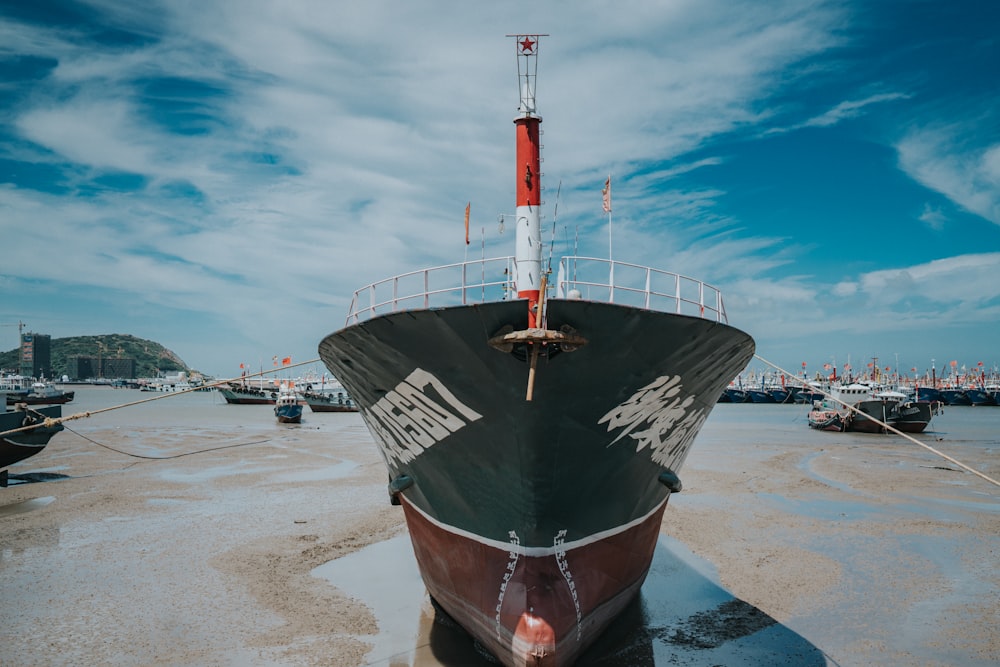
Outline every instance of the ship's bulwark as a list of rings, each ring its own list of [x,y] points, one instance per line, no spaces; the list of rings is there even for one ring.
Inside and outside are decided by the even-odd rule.
[[[588,342],[575,351],[562,351],[539,359],[532,401],[525,401],[529,365],[519,355],[495,350],[487,342],[509,325],[521,330],[526,324],[526,302],[519,300],[449,308],[392,313],[348,327],[325,338],[318,349],[325,363],[355,399],[386,460],[390,479],[397,482],[422,577],[437,602],[507,664],[519,664],[524,654],[514,638],[517,628],[548,656],[544,664],[566,664],[581,652],[638,590],[648,570],[669,490],[658,478],[665,470],[678,474],[696,434],[728,382],[745,367],[755,349],[751,338],[737,329],[708,320],[583,300],[550,300],[547,305],[547,328],[574,331]]]

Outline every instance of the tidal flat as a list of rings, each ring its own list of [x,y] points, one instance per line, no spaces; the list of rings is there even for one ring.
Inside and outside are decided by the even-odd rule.
[[[214,392],[193,392],[69,422],[41,453],[11,467],[12,485],[0,491],[0,590],[5,606],[0,632],[0,665],[362,665],[411,666],[492,664],[459,628],[435,614],[417,573],[400,508],[389,504],[383,462],[358,413],[305,413],[302,425],[277,425],[270,407],[228,405]],[[668,503],[653,564],[639,598],[586,655],[583,665],[994,665],[1000,663],[1000,488],[897,436],[818,432],[806,426],[804,405],[719,404],[705,424],[680,475],[685,488]],[[919,439],[996,479],[1000,476],[1000,408],[948,407]],[[135,401],[138,391],[83,387],[62,413],[68,415]]]

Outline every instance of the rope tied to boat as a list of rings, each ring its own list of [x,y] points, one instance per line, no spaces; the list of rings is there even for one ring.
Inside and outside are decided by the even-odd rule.
[[[866,417],[876,422],[886,429],[900,436],[963,469],[999,487],[999,481],[968,465],[903,432],[871,415],[865,413]],[[783,373],[802,387],[819,392],[829,399],[845,407],[854,413],[860,413],[859,409],[840,400],[819,387],[808,385],[802,380],[790,372],[754,353],[754,358]]]

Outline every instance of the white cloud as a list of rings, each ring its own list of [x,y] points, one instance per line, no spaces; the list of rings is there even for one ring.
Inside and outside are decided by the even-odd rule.
[[[210,349],[198,324],[212,325],[212,335],[270,355],[286,344],[297,359],[314,353],[318,337],[340,325],[353,290],[388,275],[463,258],[463,205],[472,200],[473,232],[485,227],[489,256],[513,252],[512,234],[496,235],[496,216],[513,211],[512,120],[517,100],[513,45],[502,34],[522,29],[529,8],[539,31],[553,34],[543,42],[539,92],[548,217],[561,179],[559,237],[590,230],[586,251],[602,256],[607,247],[607,223],[600,218],[599,189],[608,170],[629,187],[616,189],[615,258],[661,266],[725,287],[727,307],[747,317],[750,332],[770,327],[820,329],[829,304],[814,299],[907,298],[904,276],[855,276],[828,290],[812,276],[775,277],[777,269],[793,263],[805,242],[745,230],[737,215],[720,205],[729,194],[719,187],[681,187],[680,176],[725,163],[723,156],[684,159],[685,153],[772,116],[771,95],[794,83],[791,67],[843,43],[844,10],[826,2],[623,2],[610,12],[603,3],[438,3],[433,13],[416,4],[218,0],[163,3],[158,10],[110,0],[92,3],[96,15],[111,13],[114,25],[137,30],[149,39],[126,49],[87,45],[84,32],[0,25],[0,44],[19,53],[55,57],[60,67],[18,102],[15,121],[21,139],[51,151],[44,161],[74,163],[73,188],[103,170],[132,171],[151,180],[147,189],[62,198],[9,187],[0,189],[0,224],[3,230],[41,228],[46,234],[13,236],[4,272],[35,285],[76,285],[93,294],[114,294],[135,307],[185,313],[170,332],[170,348]],[[999,149],[984,150],[970,166],[950,158],[935,134],[916,133],[900,146],[901,163],[934,162],[925,178],[938,190],[995,214]],[[206,109],[214,123],[205,134],[181,135],[150,119],[140,80],[193,80],[219,87]],[[903,97],[895,92],[845,102],[805,123],[824,127]],[[184,358],[217,373],[237,366],[246,351],[227,350],[235,359]],[[201,202],[170,195],[169,184],[189,183],[204,196]],[[982,278],[982,267],[966,269],[965,278]],[[93,313],[94,327],[116,315]],[[80,334],[78,318],[61,334]],[[927,286],[918,266],[913,285]],[[922,220],[934,222],[937,213],[926,208]]]
[[[918,128],[911,131],[897,145],[900,168],[923,185],[942,194],[963,208],[996,224],[1000,224],[1000,143],[983,147],[964,140],[980,129],[976,120],[969,128],[957,125]]]

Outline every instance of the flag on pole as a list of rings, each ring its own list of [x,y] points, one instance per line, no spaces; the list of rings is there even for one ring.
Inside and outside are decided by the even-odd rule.
[[[471,202],[468,202],[465,211],[465,242],[468,246],[470,242],[469,237],[469,230],[470,214]]]
[[[282,360],[282,365],[285,366],[290,365],[292,360],[291,361],[291,357],[284,357]]]
[[[611,177],[609,176],[606,181],[606,182],[602,191],[603,199],[603,209],[605,213],[611,213]]]

